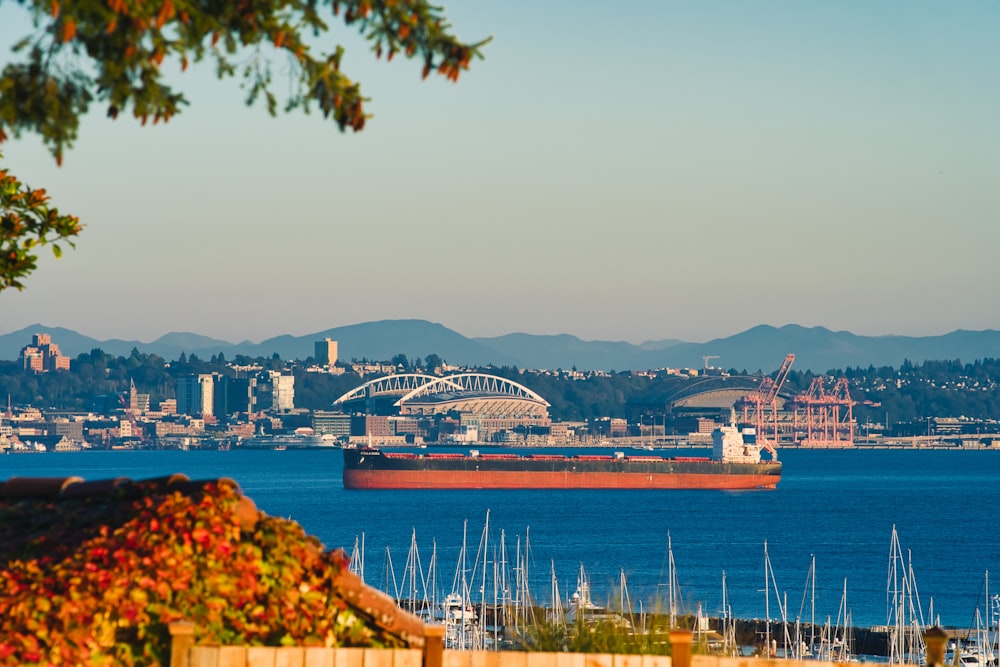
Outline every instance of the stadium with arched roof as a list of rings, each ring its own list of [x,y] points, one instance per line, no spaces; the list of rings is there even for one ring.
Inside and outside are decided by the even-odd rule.
[[[489,417],[511,419],[523,418],[547,419],[550,403],[535,392],[516,382],[502,377],[481,373],[465,373],[441,377],[419,374],[400,374],[376,378],[342,395],[334,402],[334,406],[348,411],[355,410],[380,413],[390,412],[403,415],[439,415],[451,412],[480,414]]]

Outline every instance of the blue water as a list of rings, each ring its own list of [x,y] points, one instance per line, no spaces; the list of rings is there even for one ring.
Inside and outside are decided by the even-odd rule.
[[[438,588],[450,591],[467,520],[469,560],[474,559],[489,511],[490,545],[497,545],[503,528],[509,560],[513,561],[518,536],[530,542],[529,572],[532,594],[541,604],[550,601],[550,562],[554,564],[564,600],[574,590],[581,563],[589,574],[596,601],[618,600],[614,588],[624,568],[633,607],[649,610],[666,597],[668,532],[671,540],[684,609],[692,613],[700,602],[708,615],[719,613],[724,570],[734,615],[744,618],[779,617],[773,585],[765,615],[764,541],[778,589],[787,600],[789,620],[809,621],[811,600],[805,593],[811,555],[816,559],[816,622],[836,618],[846,577],[848,606],[857,627],[887,622],[888,568],[892,528],[895,524],[903,550],[909,552],[924,615],[947,625],[965,627],[972,623],[977,605],[985,607],[983,585],[987,570],[1000,573],[1000,451],[782,451],[783,479],[776,490],[740,492],[683,491],[344,491],[340,451],[162,451],[56,453],[0,456],[0,477],[79,475],[89,480],[125,476],[137,479],[182,472],[194,479],[233,477],[264,512],[296,520],[328,547],[350,549],[363,533],[366,547],[366,581],[383,588],[387,546],[399,583],[414,529],[425,569],[436,542]],[[990,588],[1000,593],[1000,575]]]

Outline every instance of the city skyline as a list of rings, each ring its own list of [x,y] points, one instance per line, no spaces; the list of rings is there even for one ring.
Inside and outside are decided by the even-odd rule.
[[[62,211],[79,215],[86,226],[77,248],[56,262],[47,251],[23,292],[0,292],[0,329],[7,333],[39,322],[95,336],[148,340],[179,330],[235,342],[316,332],[363,322],[409,318],[435,321],[469,337],[567,333],[585,340],[712,340],[763,324],[817,326],[864,335],[930,336],[958,330],[1000,329],[997,295],[1000,193],[993,185],[1000,168],[1000,91],[989,83],[1000,66],[1000,48],[991,34],[1000,6],[905,5],[688,2],[646,3],[619,12],[593,2],[539,7],[522,1],[490,7],[466,0],[445,4],[445,12],[461,39],[495,38],[457,85],[433,77],[421,82],[419,62],[376,60],[355,33],[336,24],[331,38],[346,45],[345,70],[360,81],[374,116],[361,134],[341,134],[318,114],[269,117],[259,105],[248,109],[234,80],[219,82],[204,62],[175,77],[192,104],[166,126],[140,128],[130,117],[113,122],[94,104],[60,169],[34,136],[5,142],[3,165],[31,186],[47,188]],[[0,63],[10,61],[9,45],[28,30],[27,11],[15,2],[0,4]]]

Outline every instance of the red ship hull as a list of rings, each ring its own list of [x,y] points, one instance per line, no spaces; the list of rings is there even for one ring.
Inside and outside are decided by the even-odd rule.
[[[378,450],[345,450],[344,487],[348,489],[703,489],[726,490],[773,489],[780,480],[781,463],[770,461],[755,463],[726,463],[700,458],[672,459],[657,457],[587,457],[488,455],[483,456],[386,454]]]

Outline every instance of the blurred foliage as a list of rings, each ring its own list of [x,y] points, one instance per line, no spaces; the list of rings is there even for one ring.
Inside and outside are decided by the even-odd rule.
[[[72,239],[78,235],[82,228],[77,217],[60,214],[57,208],[49,206],[49,197],[44,189],[32,189],[21,182],[7,170],[0,166],[0,291],[9,288],[24,289],[21,279],[31,273],[37,266],[37,248],[50,243],[54,255],[58,258],[63,250],[58,241],[74,246]],[[4,104],[5,94],[0,87],[0,105]],[[3,128],[0,124],[0,144],[4,137]],[[0,152],[0,161],[4,158]]]
[[[382,631],[340,597],[338,579],[348,566],[344,552],[327,552],[295,522],[252,513],[251,521],[237,486],[226,480],[201,483],[151,480],[126,485],[108,493],[80,498],[25,498],[0,500],[0,556],[7,565],[0,573],[0,664],[93,665],[170,665],[168,623],[183,620],[195,623],[195,643],[210,644],[346,646],[401,646],[404,640]]]
[[[625,614],[592,622],[578,620],[565,623],[557,623],[547,619],[522,627],[514,639],[519,648],[530,651],[586,653],[644,655],[671,655],[671,646],[669,640],[669,630],[662,624],[644,628],[637,631],[631,623],[624,620]]]

